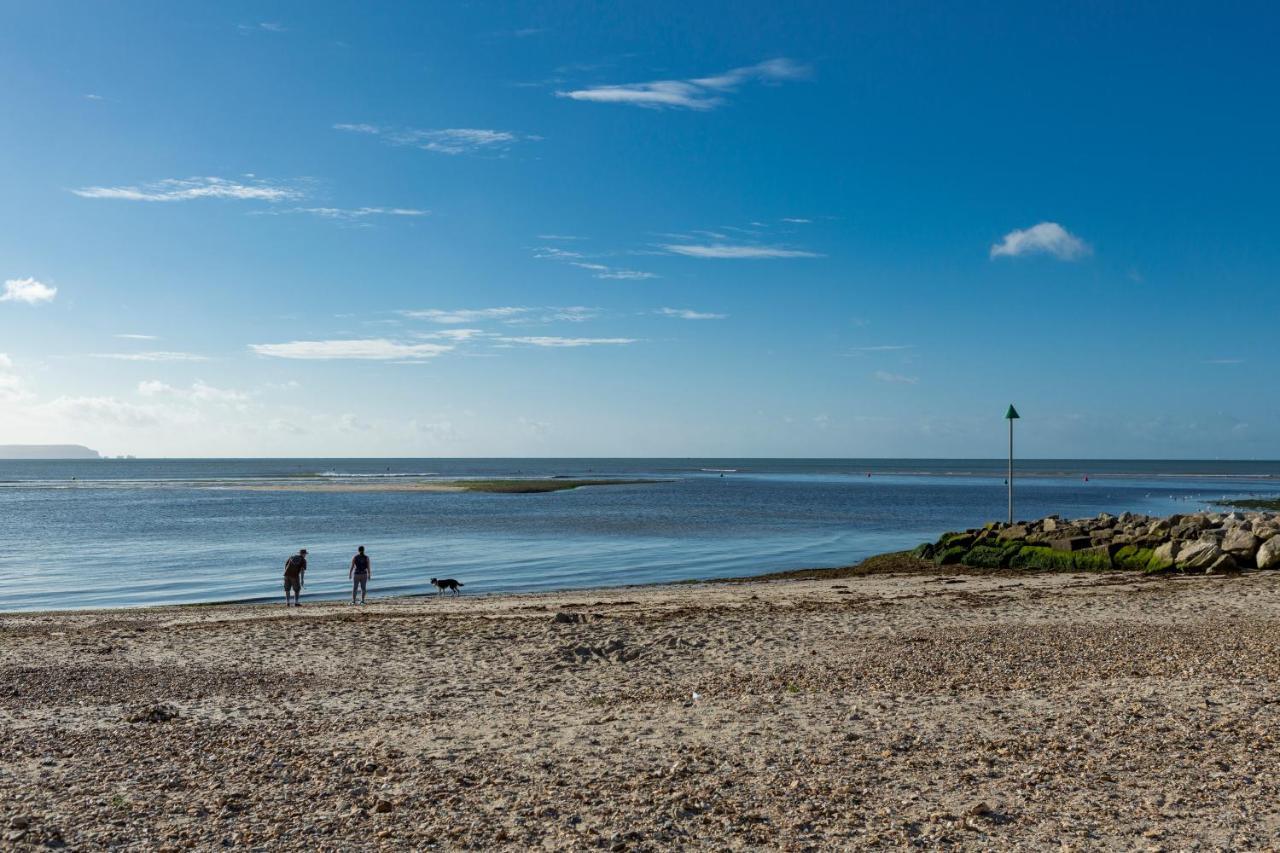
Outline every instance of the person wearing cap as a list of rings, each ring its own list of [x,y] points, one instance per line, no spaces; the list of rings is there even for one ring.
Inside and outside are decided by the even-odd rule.
[[[289,557],[284,564],[284,589],[287,608],[290,602],[289,596],[292,589],[294,600],[294,606],[300,606],[300,594],[307,565],[306,558],[307,553],[306,549],[300,549],[298,553]]]

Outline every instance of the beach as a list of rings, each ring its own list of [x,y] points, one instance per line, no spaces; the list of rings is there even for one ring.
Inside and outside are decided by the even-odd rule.
[[[228,845],[280,849],[816,849],[948,845],[978,849],[1260,847],[1271,843],[1280,827],[1278,797],[1280,588],[1270,571],[1210,576],[980,572],[920,564],[907,573],[656,586],[512,595],[377,600],[365,607],[304,601],[304,607],[229,605],[3,615],[0,623],[0,839],[14,850],[63,843],[73,849],[204,849]]]

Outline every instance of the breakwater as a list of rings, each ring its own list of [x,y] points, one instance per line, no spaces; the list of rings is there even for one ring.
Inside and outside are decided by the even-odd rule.
[[[1280,515],[1268,512],[1201,512],[1155,517],[1131,513],[1116,515],[1102,513],[1092,518],[1065,520],[1055,515],[1011,524],[994,522],[983,527],[943,534],[936,542],[922,544],[912,553],[941,565],[961,565],[974,568],[1073,571],[1131,570],[1149,573],[1168,571],[1211,572],[1258,568],[1263,569],[1280,568]]]

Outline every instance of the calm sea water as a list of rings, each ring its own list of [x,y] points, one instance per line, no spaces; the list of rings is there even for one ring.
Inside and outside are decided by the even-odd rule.
[[[304,597],[348,597],[347,564],[357,545],[366,545],[375,566],[371,594],[381,596],[430,592],[430,576],[460,578],[467,593],[586,587],[730,576],[806,567],[844,565],[873,554],[913,546],[946,531],[1005,517],[1004,462],[998,460],[522,459],[0,461],[0,610],[125,606],[164,603],[279,600],[283,560],[301,546],[311,552]],[[1200,508],[1227,496],[1280,494],[1280,462],[1031,460],[1018,463],[1017,516],[1084,516],[1129,510],[1156,514]],[[538,477],[555,475],[656,477],[665,483],[591,488],[548,494],[269,492],[243,489],[263,482],[475,477]]]

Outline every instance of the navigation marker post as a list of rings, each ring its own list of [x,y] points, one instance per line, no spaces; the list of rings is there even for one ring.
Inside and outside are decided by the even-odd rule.
[[[1013,525],[1013,423],[1015,419],[1019,419],[1021,417],[1011,403],[1005,416],[1009,424],[1009,454],[1007,484],[1008,488],[1008,524]]]

